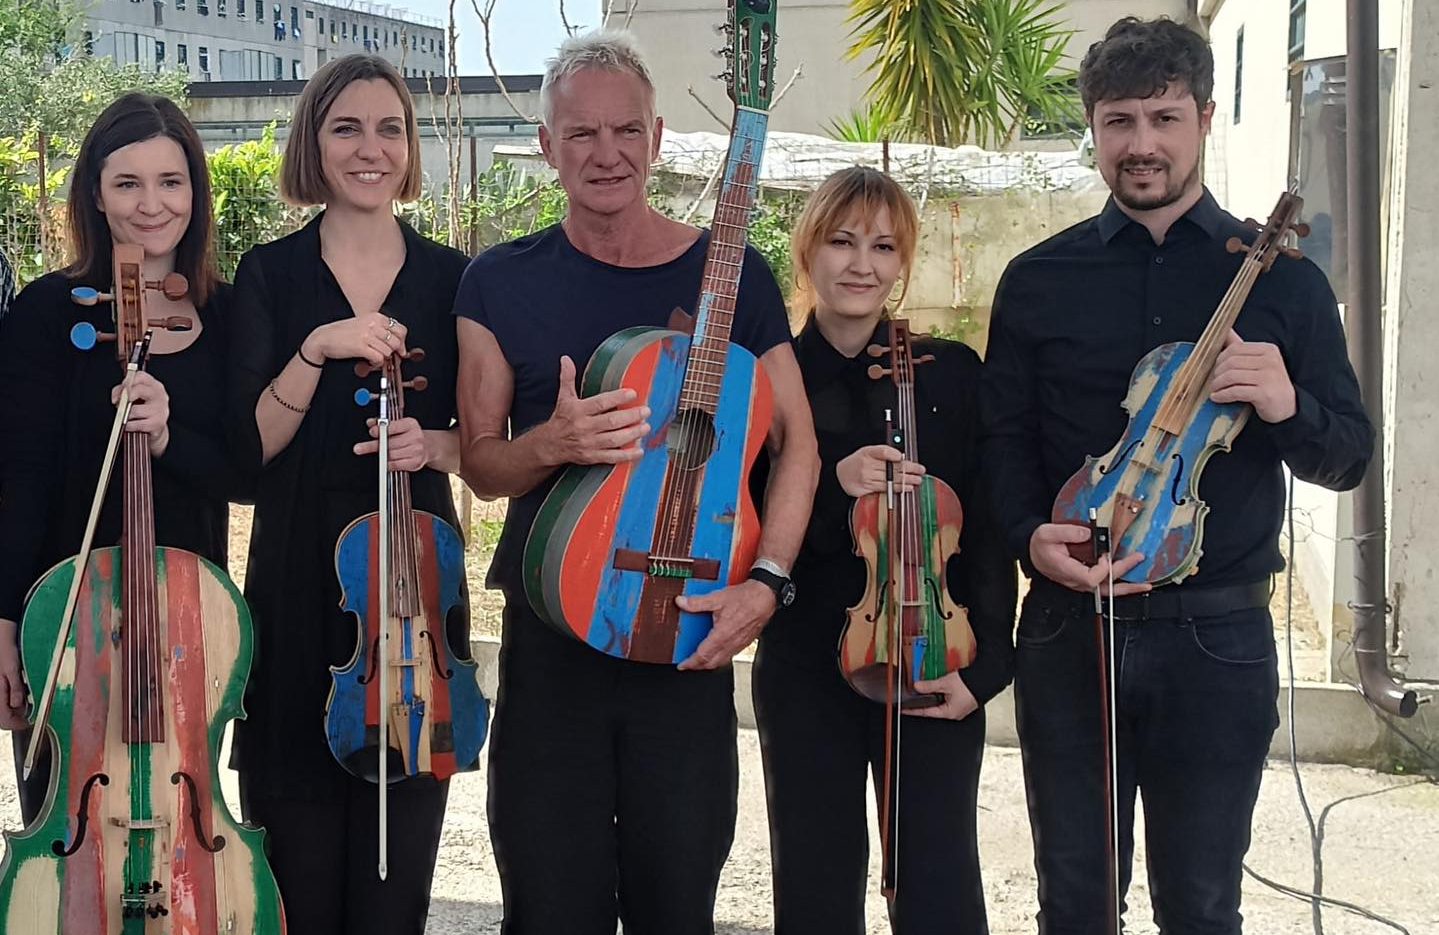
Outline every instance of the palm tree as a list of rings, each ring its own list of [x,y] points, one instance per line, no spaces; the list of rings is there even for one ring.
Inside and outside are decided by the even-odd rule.
[[[851,59],[873,52],[874,60],[867,70],[875,78],[866,100],[873,109],[933,144],[951,146],[969,142],[996,149],[1011,143],[1026,121],[1041,124],[1075,123],[1082,115],[1073,88],[1073,73],[1059,67],[1071,32],[1059,24],[1060,4],[1047,0],[851,0],[854,44],[847,53]]]

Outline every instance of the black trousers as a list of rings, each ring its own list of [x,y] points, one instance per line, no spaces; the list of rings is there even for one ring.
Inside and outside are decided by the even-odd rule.
[[[1121,885],[1127,888],[1132,854],[1135,792],[1142,789],[1150,886],[1156,924],[1163,935],[1240,935],[1241,862],[1249,846],[1251,820],[1269,743],[1277,724],[1277,665],[1271,617],[1264,606],[1213,616],[1116,621]],[[1037,585],[1026,598],[1017,633],[1016,706],[1038,875],[1040,935],[1103,935],[1108,925],[1103,751],[1097,647],[1092,600]]]
[[[387,878],[382,882],[378,875],[378,785],[352,777],[336,764],[329,797],[284,798],[269,790],[259,796],[241,772],[241,799],[245,820],[265,828],[270,863],[281,891],[288,931],[297,935],[424,935],[432,881],[449,784],[420,776],[390,785],[388,807]]]
[[[736,816],[738,775],[732,669],[699,672],[613,659],[553,630],[513,597],[507,604],[500,662],[500,690],[490,735],[488,822],[503,891],[505,935],[615,935],[617,920],[623,919],[625,935],[711,935],[718,878],[732,843]]]
[[[765,768],[774,881],[775,935],[864,935],[869,843],[866,775],[873,771],[876,791],[882,788],[885,708],[859,696],[844,681],[835,664],[824,668],[797,664],[761,645],[755,665],[754,698]],[[983,708],[960,722],[907,716],[901,725],[897,887],[891,926],[896,935],[983,935],[988,932],[976,834],[977,791],[986,729]]]

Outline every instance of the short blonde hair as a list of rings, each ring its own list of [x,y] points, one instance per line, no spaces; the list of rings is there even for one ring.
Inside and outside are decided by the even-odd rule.
[[[901,261],[902,291],[894,306],[902,304],[907,288],[917,247],[919,228],[918,212],[911,198],[893,178],[878,170],[864,166],[855,166],[838,171],[825,179],[807,202],[792,233],[791,246],[794,286],[791,298],[791,316],[801,322],[815,311],[817,297],[810,275],[810,263],[820,244],[837,230],[856,212],[866,221],[872,221],[881,209],[887,208],[894,231],[895,246]]]
[[[401,102],[408,145],[408,166],[397,197],[399,201],[408,202],[418,198],[421,190],[421,171],[418,129],[413,100],[403,79],[393,65],[378,55],[356,53],[333,60],[320,68],[307,82],[296,103],[282,165],[280,184],[281,195],[287,202],[299,206],[324,204],[332,195],[324,176],[319,137],[325,120],[334,102],[349,84],[358,80],[384,80],[395,90]]]
[[[598,68],[610,71],[633,73],[648,89],[653,111],[655,95],[654,82],[633,34],[620,30],[606,29],[568,38],[562,43],[555,57],[547,61],[540,91],[540,114],[543,125],[552,130],[555,89],[559,83],[586,68]]]

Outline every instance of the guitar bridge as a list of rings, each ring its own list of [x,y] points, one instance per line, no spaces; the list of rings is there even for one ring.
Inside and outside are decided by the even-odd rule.
[[[641,572],[651,577],[684,579],[717,580],[720,573],[720,564],[719,560],[671,557],[654,555],[631,549],[618,549],[615,553],[613,567],[619,570]]]

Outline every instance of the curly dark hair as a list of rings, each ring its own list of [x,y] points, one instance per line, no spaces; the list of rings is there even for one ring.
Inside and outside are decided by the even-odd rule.
[[[1098,101],[1150,97],[1162,94],[1170,82],[1186,85],[1201,109],[1208,103],[1213,91],[1213,55],[1206,40],[1192,29],[1166,18],[1146,21],[1127,16],[1113,24],[1102,40],[1091,45],[1080,66],[1078,84],[1086,114],[1091,114]]]

